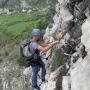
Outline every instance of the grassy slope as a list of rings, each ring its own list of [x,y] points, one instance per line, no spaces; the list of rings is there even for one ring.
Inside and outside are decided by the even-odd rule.
[[[43,28],[46,24],[47,25],[49,20],[47,20],[46,15],[45,17],[46,12],[39,12],[35,11],[35,12],[30,13],[32,14],[20,13],[15,13],[11,15],[5,15],[7,14],[0,15],[0,37],[1,35],[0,42],[0,54],[1,56],[6,57],[10,60],[14,62],[17,61],[19,61],[17,62],[21,65],[23,64],[22,60],[19,55],[19,44],[16,44],[21,42],[19,41],[26,38],[30,38],[28,37],[31,36],[31,33],[30,33],[33,28],[39,28],[39,27]],[[42,25],[43,27],[41,27]]]
[[[39,23],[41,19],[42,21],[46,20],[45,15],[45,13],[39,12],[32,12],[31,14],[21,13],[17,13],[10,15],[4,15],[6,14],[0,15],[0,32],[4,32],[10,35],[11,36],[13,36],[10,38],[15,37],[16,37],[20,35],[24,32],[26,32],[32,30],[34,28],[39,28]],[[45,25],[45,22],[44,23]]]
[[[29,28],[31,29],[33,27],[33,24],[32,23],[34,22],[31,19],[35,18],[32,16],[28,14],[25,14],[25,13],[16,13],[11,15],[0,15],[0,31],[5,31],[5,32],[11,33],[11,34],[16,36],[23,32],[28,30]],[[32,25],[31,24],[32,24]]]

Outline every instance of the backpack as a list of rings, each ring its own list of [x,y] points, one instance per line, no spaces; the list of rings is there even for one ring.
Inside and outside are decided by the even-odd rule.
[[[23,40],[20,44],[20,52],[22,56],[27,58],[28,59],[32,60],[33,58],[33,61],[36,61],[39,57],[38,49],[37,51],[36,49],[34,53],[32,53],[30,49],[31,49],[31,46],[30,45],[32,41],[30,40]]]
[[[20,51],[21,55],[27,58],[31,57],[32,55],[30,48],[30,46],[31,40],[23,40],[20,44]]]

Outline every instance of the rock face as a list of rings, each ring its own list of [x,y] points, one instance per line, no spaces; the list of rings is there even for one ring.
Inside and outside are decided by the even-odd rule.
[[[56,5],[56,9],[57,13],[56,14],[54,17],[58,14],[59,14],[56,19],[60,22],[59,23],[55,23],[56,20],[54,20],[54,25],[53,23],[51,28],[47,27],[45,37],[44,35],[45,41],[45,42],[49,42],[57,40],[58,40],[63,44],[59,44],[55,47],[53,48],[59,48],[63,45],[69,49],[70,50],[65,51],[66,55],[70,57],[71,57],[68,64],[69,64],[70,67],[67,66],[67,69],[65,69],[66,72],[68,68],[68,73],[65,74],[65,76],[62,72],[61,80],[59,74],[60,76],[61,71],[58,71],[59,75],[55,74],[55,77],[53,74],[53,78],[56,77],[58,77],[61,81],[61,83],[57,81],[59,80],[56,78],[54,82],[52,78],[52,82],[55,84],[56,84],[56,87],[52,87],[54,88],[49,90],[52,90],[85,90],[89,90],[90,86],[89,85],[90,81],[89,77],[90,71],[89,73],[90,65],[90,61],[89,63],[90,57],[90,40],[89,40],[90,35],[89,31],[90,29],[90,25],[89,5],[89,0],[83,1],[85,0],[79,0],[81,1],[75,0],[58,0],[58,4]],[[62,85],[62,88],[58,87],[57,84],[58,82],[59,86]],[[49,85],[46,86],[50,87],[49,84],[49,83],[50,79],[47,84]],[[46,89],[44,90],[48,90],[49,89]],[[85,21],[85,22],[82,21],[86,20]],[[81,9],[82,8],[84,9]],[[51,79],[51,76],[50,77]]]
[[[80,58],[78,60],[73,67],[74,69],[71,70],[71,90],[89,90],[90,86],[89,83],[90,85],[90,70],[89,72],[90,66],[90,34],[89,36],[90,32],[89,34],[90,28],[90,24],[89,26],[90,22],[90,18],[89,18],[83,23],[82,28],[82,33],[81,42],[85,45],[87,53],[87,55],[84,59]]]
[[[28,80],[30,80],[27,76],[27,78],[22,74],[23,70],[24,69],[18,69],[20,68],[16,66],[11,64],[11,63],[6,60],[2,61],[4,62],[0,62],[0,90],[30,90],[31,86],[30,88],[30,81]]]
[[[52,59],[53,55],[52,49],[50,50],[46,53],[46,57],[50,56],[49,57],[49,60],[47,61],[44,60],[46,64],[47,72],[46,79],[49,81],[41,84],[41,90],[89,90],[90,88],[90,32],[90,9],[90,0],[58,0],[58,2],[56,6],[56,12],[53,18],[54,23],[52,23],[46,28],[46,32],[44,36],[44,39],[45,43],[52,42],[57,40],[61,43],[59,43],[53,48],[62,48],[63,51],[67,58],[67,59],[66,63],[62,66],[61,66],[56,70],[53,73],[51,70],[53,63]],[[1,60],[4,58],[0,58],[0,89],[3,90],[31,90],[31,73],[30,68],[27,68],[23,73],[24,68],[20,68],[15,65],[14,65],[8,61],[8,59]],[[40,77],[38,80],[39,83],[40,79]],[[29,70],[29,74],[27,73]],[[51,53],[52,51],[52,55]]]

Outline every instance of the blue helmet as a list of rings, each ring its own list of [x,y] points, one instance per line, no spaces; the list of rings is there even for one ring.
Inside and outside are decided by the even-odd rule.
[[[43,36],[42,31],[41,33],[40,29],[33,29],[32,31],[32,35],[35,36],[36,35]]]

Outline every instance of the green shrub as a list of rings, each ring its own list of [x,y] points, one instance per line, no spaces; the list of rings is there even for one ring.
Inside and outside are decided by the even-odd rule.
[[[66,59],[64,54],[62,50],[63,49],[55,49],[53,52],[53,60],[52,71],[54,71],[55,70],[66,62]]]
[[[21,56],[17,59],[17,64],[20,66],[25,66],[26,62],[26,58]]]

